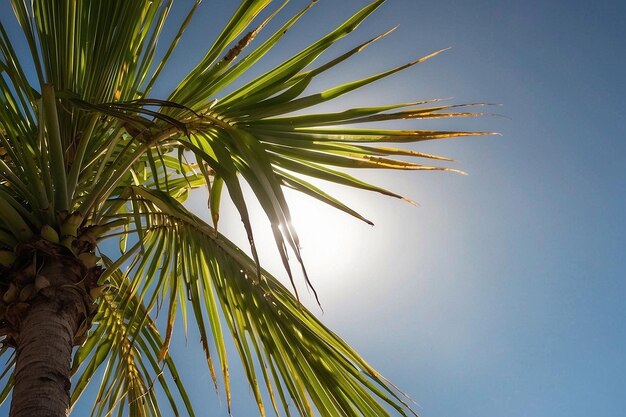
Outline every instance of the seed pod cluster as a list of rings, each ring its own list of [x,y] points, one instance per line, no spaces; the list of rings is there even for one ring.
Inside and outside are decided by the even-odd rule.
[[[80,309],[84,315],[74,339],[75,345],[80,345],[85,339],[98,306],[97,301],[106,290],[106,286],[99,285],[98,280],[101,274],[100,258],[93,253],[93,247],[86,250],[75,245],[77,229],[81,219],[72,215],[66,217],[61,230],[47,224],[42,227],[38,238],[18,244],[11,250],[0,249],[0,336],[4,336],[2,345],[13,345],[19,332],[21,321],[33,303],[46,299],[76,299],[77,294],[81,300]],[[70,245],[64,245],[64,240],[71,240]]]

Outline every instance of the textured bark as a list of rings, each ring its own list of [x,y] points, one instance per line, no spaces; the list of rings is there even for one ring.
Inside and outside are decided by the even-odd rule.
[[[62,272],[62,266],[59,262],[51,268],[44,268],[50,281],[59,283],[42,291],[31,303],[28,309],[19,321],[19,332],[16,339],[16,349],[15,384],[13,390],[10,417],[64,417],[69,414],[70,394],[70,365],[74,336],[85,315],[84,299],[77,291],[57,284],[75,280],[76,276],[71,267]]]

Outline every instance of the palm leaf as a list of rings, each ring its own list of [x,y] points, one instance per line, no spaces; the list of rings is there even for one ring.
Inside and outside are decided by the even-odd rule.
[[[105,365],[102,381],[93,408],[92,415],[101,416],[123,410],[125,405],[129,407],[131,415],[160,417],[167,414],[159,405],[159,397],[156,393],[155,384],[160,387],[174,415],[179,415],[179,401],[174,396],[178,395],[185,410],[190,416],[194,415],[193,409],[176,367],[170,356],[159,357],[160,349],[163,342],[139,297],[129,296],[128,290],[132,283],[118,269],[108,276],[106,293],[100,300],[91,335],[75,354],[73,361],[73,370],[75,381],[71,400],[75,403],[87,387],[101,366]],[[134,319],[140,313],[144,319],[142,323]],[[104,265],[112,266],[112,262],[107,260]]]
[[[348,415],[380,416],[389,415],[382,403],[387,403],[403,415],[411,412],[403,404],[402,395],[345,343],[321,324],[278,280],[265,271],[258,277],[256,263],[233,244],[167,194],[134,186],[132,191],[143,199],[142,210],[145,252],[136,258],[137,266],[133,268],[134,282],[142,282],[146,297],[153,300],[156,296],[189,303],[200,332],[208,363],[213,366],[208,339],[210,332],[221,364],[224,383],[228,386],[228,364],[225,351],[226,337],[222,329],[222,321],[226,322],[263,415],[265,407],[259,384],[258,372],[262,373],[272,403],[281,398],[291,398],[302,415],[313,416],[313,408],[325,416]],[[185,285],[152,285],[155,270],[160,277],[155,279],[181,282]],[[172,322],[176,309],[175,304],[170,304],[168,322]],[[174,230],[178,239],[172,240],[168,233],[162,232],[163,227]],[[174,257],[163,260],[161,253],[170,253]],[[141,311],[134,320],[145,320]]]

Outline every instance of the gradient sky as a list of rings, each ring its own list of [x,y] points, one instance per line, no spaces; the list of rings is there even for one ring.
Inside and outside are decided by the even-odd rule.
[[[520,1],[506,0],[446,1],[390,0],[332,53],[347,49],[399,23],[399,29],[317,84],[321,88],[383,70],[445,47],[453,48],[436,58],[339,101],[334,107],[454,97],[453,102],[486,102],[503,104],[486,110],[503,116],[428,123],[406,122],[406,128],[448,127],[501,132],[501,137],[472,138],[419,145],[416,149],[455,158],[454,167],[469,172],[469,176],[441,173],[363,173],[365,177],[420,202],[420,207],[372,194],[330,188],[377,224],[373,228],[302,198],[293,197],[295,224],[300,226],[304,257],[324,308],[323,321],[355,347],[373,365],[420,404],[415,409],[422,417],[581,417],[586,416],[622,417],[626,406],[626,237],[626,123],[625,116],[626,5],[617,1]],[[279,60],[301,48],[366,4],[365,0],[320,0],[272,58]],[[194,64],[236,1],[206,1],[167,75],[173,82]],[[180,365],[197,403],[207,410],[199,415],[227,416],[223,391],[215,397],[205,368]],[[234,390],[234,417],[256,416],[256,406],[248,389],[243,384]],[[271,271],[282,274],[271,239],[260,258]],[[223,219],[223,230],[245,245],[236,215]],[[191,335],[187,350],[175,349],[180,360],[200,353],[199,342]],[[306,1],[293,0],[288,10],[298,10]],[[234,365],[233,379],[244,376]],[[259,69],[267,68],[277,61],[268,60]],[[11,12],[3,2],[2,14]]]

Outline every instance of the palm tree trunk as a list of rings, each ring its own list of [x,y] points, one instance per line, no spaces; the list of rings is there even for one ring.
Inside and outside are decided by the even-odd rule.
[[[16,340],[16,364],[14,373],[15,383],[13,390],[10,417],[65,417],[69,414],[70,394],[70,368],[73,340],[77,330],[85,315],[84,301],[79,293],[69,288],[61,286],[52,286],[41,292],[33,301],[24,316],[20,319],[19,330]],[[60,280],[48,275],[51,282],[67,281],[67,269],[66,276]],[[61,274],[60,268],[54,268],[56,274]]]

